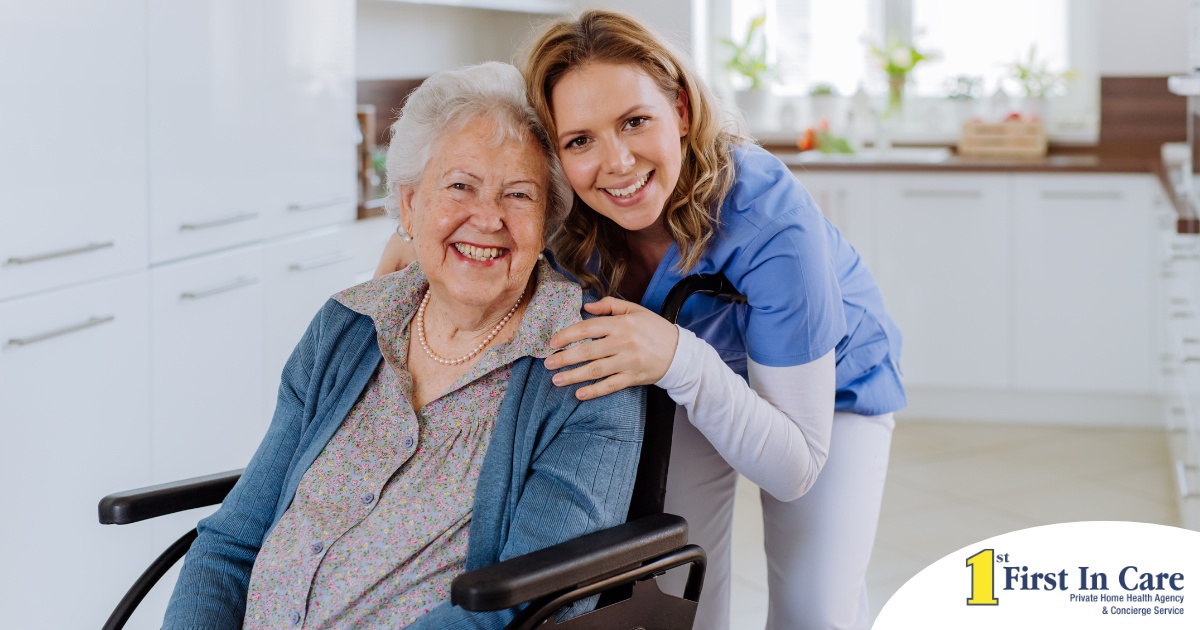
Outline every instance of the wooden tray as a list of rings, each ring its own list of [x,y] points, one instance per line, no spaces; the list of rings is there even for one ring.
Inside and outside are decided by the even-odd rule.
[[[958,145],[958,154],[966,156],[1024,158],[1034,158],[1046,155],[1047,149],[1047,140],[1043,123],[1039,121],[1018,121],[1014,120],[995,123],[986,123],[973,121],[964,123]]]

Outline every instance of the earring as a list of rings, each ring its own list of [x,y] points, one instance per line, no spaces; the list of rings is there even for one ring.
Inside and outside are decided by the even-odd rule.
[[[413,237],[405,232],[402,226],[398,223],[396,227],[395,232],[400,238],[403,242],[408,243],[412,242]]]

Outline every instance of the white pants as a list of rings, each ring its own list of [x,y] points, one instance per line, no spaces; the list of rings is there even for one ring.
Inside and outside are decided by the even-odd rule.
[[[769,592],[768,630],[866,629],[870,624],[865,578],[873,547],[886,474],[894,419],[892,414],[869,416],[838,412],[834,416],[829,458],[810,492],[793,502],[781,502],[761,492]],[[689,539],[707,552],[708,566],[695,629],[726,630],[730,627],[730,539],[737,474],[690,423],[681,407],[676,416],[666,496],[666,512],[683,516],[689,523]],[[661,580],[666,590],[681,594],[686,573],[676,570]]]

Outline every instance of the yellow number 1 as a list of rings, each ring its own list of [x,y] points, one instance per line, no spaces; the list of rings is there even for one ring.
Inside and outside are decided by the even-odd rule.
[[[966,560],[966,565],[971,568],[972,596],[966,601],[967,605],[997,605],[999,600],[994,597],[994,549],[986,549],[972,556]]]

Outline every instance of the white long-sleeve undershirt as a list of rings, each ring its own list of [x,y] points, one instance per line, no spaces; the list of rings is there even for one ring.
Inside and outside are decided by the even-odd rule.
[[[684,407],[691,422],[733,468],[780,501],[797,499],[811,488],[827,458],[834,411],[835,387],[835,360],[834,351],[806,364],[786,367],[768,367],[748,360],[749,384],[723,362],[714,348],[687,329],[678,326],[679,340],[668,372],[655,384],[664,389],[676,403]]]

